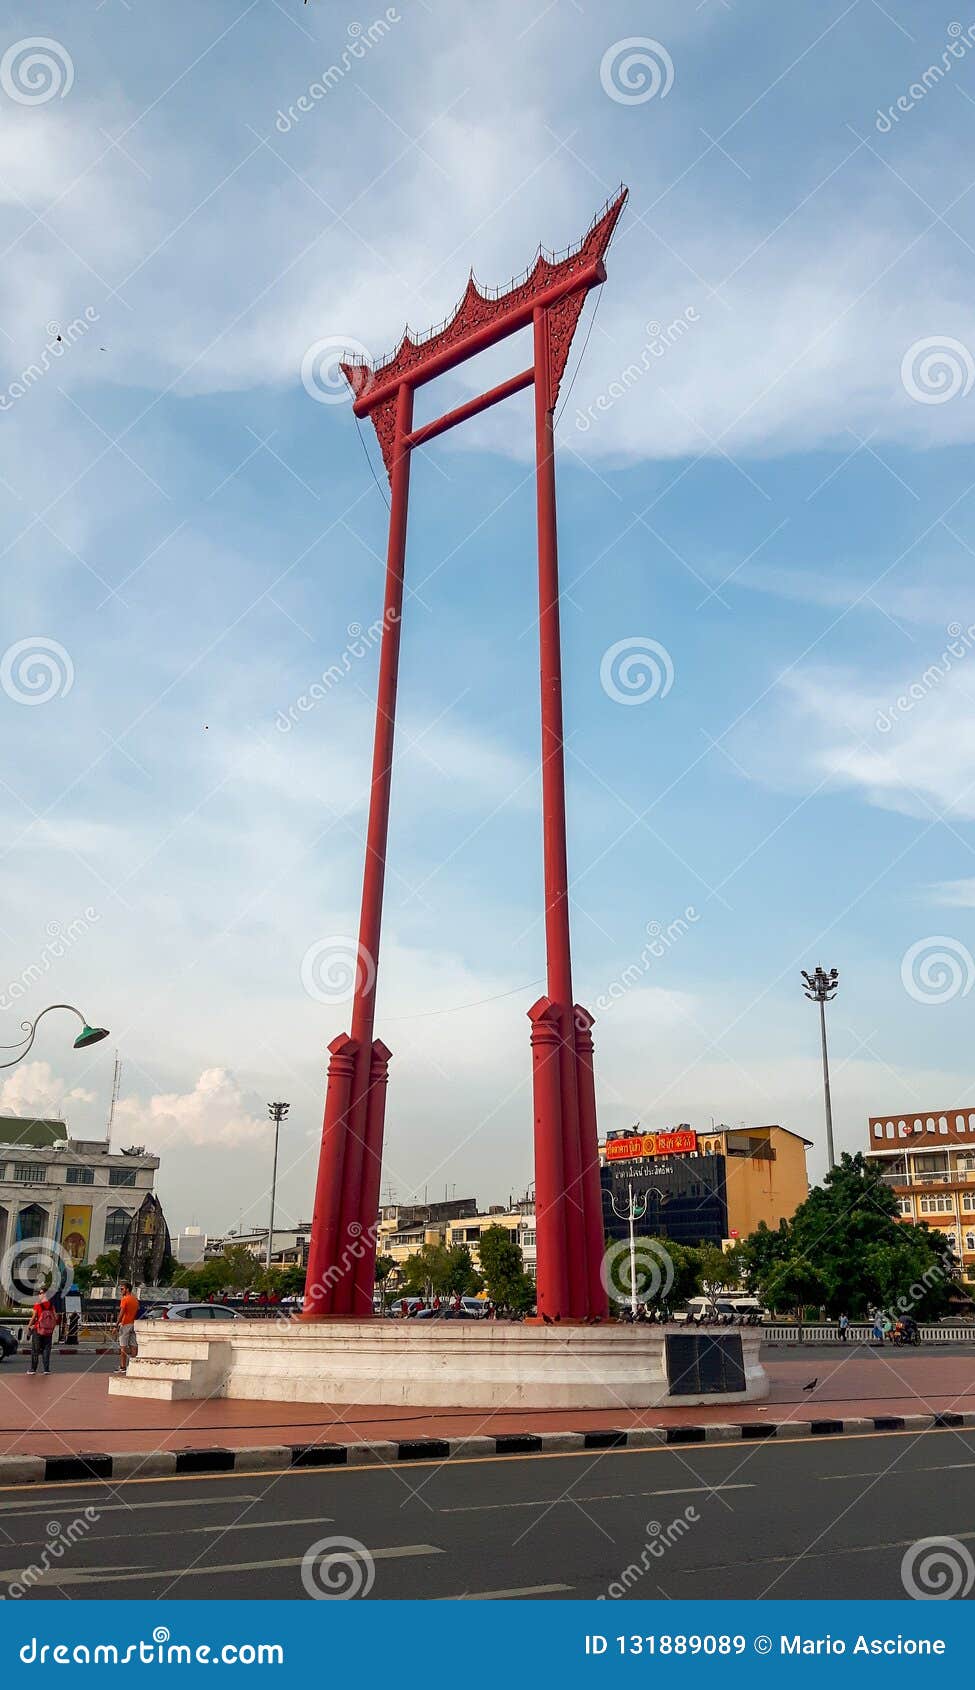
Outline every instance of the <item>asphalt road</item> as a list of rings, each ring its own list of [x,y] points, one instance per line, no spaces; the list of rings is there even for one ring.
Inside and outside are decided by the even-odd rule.
[[[975,1432],[937,1432],[527,1457],[200,1478],[0,1489],[0,1593],[35,1598],[302,1598],[329,1579],[341,1591],[351,1582],[375,1599],[625,1598],[903,1598],[902,1559],[920,1537],[950,1537],[975,1553]],[[315,1544],[321,1545],[306,1585],[301,1563]]]

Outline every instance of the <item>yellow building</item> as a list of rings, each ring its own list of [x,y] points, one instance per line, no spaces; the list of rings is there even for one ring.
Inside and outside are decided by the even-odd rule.
[[[599,1146],[607,1232],[614,1234],[619,1226],[615,1211],[624,1210],[630,1185],[648,1200],[641,1231],[686,1245],[719,1244],[747,1237],[763,1221],[773,1229],[791,1216],[808,1195],[806,1152],[811,1142],[779,1125],[731,1128],[725,1125],[700,1133],[684,1124],[672,1131],[613,1133]]]

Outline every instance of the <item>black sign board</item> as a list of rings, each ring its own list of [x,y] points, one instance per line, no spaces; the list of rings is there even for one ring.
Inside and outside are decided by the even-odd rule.
[[[666,1356],[670,1396],[719,1394],[744,1391],[746,1387],[741,1336],[737,1334],[717,1335],[698,1333],[683,1333],[666,1337]]]

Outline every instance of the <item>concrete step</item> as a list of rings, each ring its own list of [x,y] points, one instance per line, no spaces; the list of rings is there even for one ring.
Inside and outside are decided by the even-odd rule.
[[[160,1376],[136,1377],[131,1370],[139,1364],[133,1363],[126,1377],[114,1375],[109,1378],[109,1394],[130,1397],[166,1401],[188,1398],[194,1395],[190,1380]]]

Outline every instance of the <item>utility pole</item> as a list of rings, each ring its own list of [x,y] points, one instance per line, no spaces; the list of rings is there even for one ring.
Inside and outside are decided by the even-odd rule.
[[[266,1254],[266,1268],[270,1270],[272,1253],[275,1210],[276,1178],[279,1131],[281,1122],[289,1112],[290,1103],[277,1101],[268,1104],[268,1113],[275,1125],[269,1225]]]
[[[820,965],[812,974],[802,970],[805,996],[819,1005],[820,1015],[828,1164],[829,1172],[835,1168],[835,1163],[825,1010],[826,1003],[832,1001],[838,989],[838,970],[833,968],[827,973]]]

